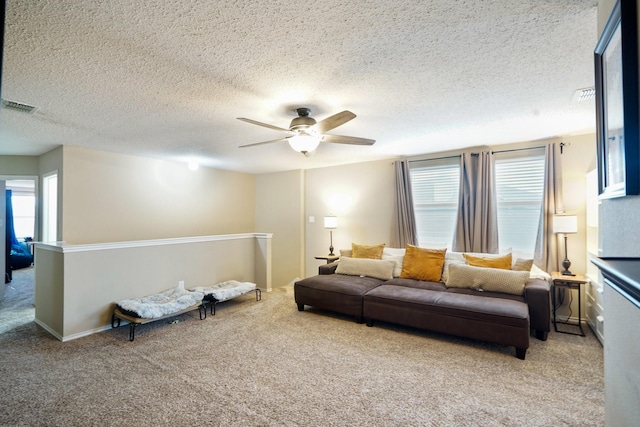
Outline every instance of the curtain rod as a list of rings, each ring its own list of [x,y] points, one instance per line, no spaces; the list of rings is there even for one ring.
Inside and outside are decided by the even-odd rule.
[[[520,151],[539,149],[545,149],[547,146],[537,146],[533,147],[528,147],[513,149],[502,150],[492,151],[492,154],[499,153],[515,152]],[[462,155],[460,154],[456,155],[434,158],[429,158],[413,160],[409,160],[409,163],[420,162],[424,161],[439,160],[454,158],[460,157]],[[562,150],[567,144],[561,141],[560,145],[561,151],[562,155]],[[476,155],[479,153],[471,153]]]
[[[419,162],[437,160],[441,160],[445,159],[456,158],[460,157],[460,155],[451,155],[453,156],[449,156],[434,158],[427,158],[423,159],[409,160],[409,163]]]
[[[544,146],[538,146],[534,147],[530,147],[513,149],[501,150],[496,151],[492,151],[493,154],[497,153],[501,153],[512,152],[528,150],[540,149],[547,148]],[[561,146],[564,146],[564,143],[561,143]]]

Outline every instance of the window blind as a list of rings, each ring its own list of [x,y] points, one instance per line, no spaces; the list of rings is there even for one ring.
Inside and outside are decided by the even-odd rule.
[[[410,172],[418,238],[418,244],[422,246],[434,246],[451,248],[456,221],[459,189],[460,161],[458,156],[450,158],[435,160],[425,160],[411,163]]]
[[[533,257],[541,209],[544,185],[544,149],[540,150],[532,150],[504,155],[496,154],[495,161],[495,178],[497,198],[499,245],[501,251],[511,248],[515,255]]]

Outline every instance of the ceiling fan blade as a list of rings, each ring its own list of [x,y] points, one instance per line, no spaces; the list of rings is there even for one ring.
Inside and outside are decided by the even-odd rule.
[[[293,133],[288,129],[287,129],[260,122],[251,119],[245,118],[236,118],[239,120],[249,123],[264,127],[269,128],[273,130],[281,131],[289,133]]]
[[[356,116],[355,114],[346,110],[329,117],[316,123],[315,125],[311,126],[311,129],[319,133],[323,133],[333,129],[355,118]]]
[[[279,139],[266,141],[239,146],[239,148],[242,148],[255,146],[273,143],[280,142],[285,142],[287,141],[289,137],[285,137],[287,138],[281,138]]]
[[[375,142],[375,140],[357,137],[337,135],[331,135],[327,134],[323,136],[322,142],[326,142],[343,144],[364,145],[373,145]]]

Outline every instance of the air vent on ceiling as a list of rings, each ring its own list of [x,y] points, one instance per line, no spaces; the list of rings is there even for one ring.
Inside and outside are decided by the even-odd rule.
[[[574,96],[574,100],[579,102],[593,99],[595,96],[595,88],[593,87],[590,87],[586,88],[579,89],[575,92]]]
[[[2,99],[2,107],[13,110],[31,114],[38,110],[38,107],[26,104],[13,101],[6,100]]]

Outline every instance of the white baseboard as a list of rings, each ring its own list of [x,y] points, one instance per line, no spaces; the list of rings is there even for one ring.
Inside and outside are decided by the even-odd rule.
[[[35,318],[35,323],[44,329],[53,336],[60,341],[65,342],[91,335],[100,332],[112,329],[111,325],[108,325],[74,334],[66,336],[62,336],[47,325],[39,320]]]

